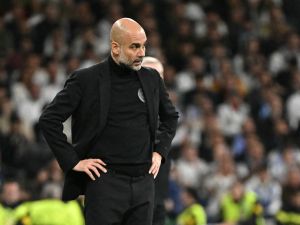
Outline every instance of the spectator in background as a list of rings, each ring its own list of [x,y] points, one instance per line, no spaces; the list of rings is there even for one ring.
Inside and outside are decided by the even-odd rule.
[[[33,81],[33,74],[36,68],[27,66],[26,66],[20,71],[18,72],[20,73],[19,76],[18,81],[14,82],[11,87],[11,97],[14,103],[17,106],[26,99],[30,98],[29,97],[29,87]],[[31,55],[27,57],[35,57]],[[27,61],[28,60],[29,62],[29,59],[25,60]]]
[[[264,213],[264,217],[269,219],[274,222],[273,218],[274,218],[281,206],[281,188],[280,183],[273,178],[270,173],[268,169],[267,163],[263,163],[263,164],[256,168],[256,171],[252,177],[247,181],[245,185],[247,189],[256,193],[258,201],[261,205],[263,208]]]
[[[188,134],[187,141],[196,146],[199,146],[201,152],[201,149],[200,145],[207,140],[205,140],[207,130],[205,126],[209,124],[209,128],[214,126],[210,122],[206,122],[209,120],[209,117],[215,117],[215,112],[214,104],[212,100],[207,94],[203,93],[196,93],[193,97],[193,102],[186,108],[185,113],[186,116],[185,123],[187,130]],[[199,153],[205,158],[206,154],[203,154]]]
[[[255,172],[258,167],[262,165],[265,161],[265,149],[262,143],[261,143],[256,135],[252,135],[247,138],[247,149],[246,153],[245,162],[249,170],[249,174],[250,176]]]
[[[283,105],[283,101],[279,94],[276,90],[276,86],[270,86],[263,90],[261,102],[260,106],[257,109],[256,126],[257,124],[257,133],[261,140],[267,152],[275,148],[282,144],[284,137],[288,131],[287,129],[280,129],[284,127],[282,126],[275,127],[278,125],[284,125],[284,120],[280,119],[283,117],[284,110]],[[278,137],[282,140],[274,140]]]
[[[48,167],[43,167],[39,169],[39,170],[34,177],[34,178],[30,183],[28,186],[29,191],[30,189],[31,195],[31,200],[38,200],[42,198],[41,195],[42,191],[44,188],[44,187],[48,181],[50,176]]]
[[[206,214],[204,208],[200,205],[198,196],[196,190],[192,188],[185,188],[182,193],[181,196],[184,207],[184,210],[178,215],[176,225],[188,225],[192,224],[199,225],[204,225],[207,223]]]
[[[101,51],[101,56],[106,56],[108,52],[109,54],[110,47],[109,45],[110,37],[109,35],[111,26],[113,22],[120,18],[124,17],[123,11],[125,10],[123,8],[119,3],[115,2],[111,2],[111,3],[101,7],[102,9],[107,8],[107,10],[103,12],[107,15],[106,16],[101,18],[97,24],[96,27],[96,34],[98,34],[100,39],[100,41],[98,44],[99,48]]]
[[[244,103],[243,102],[241,97],[238,93],[234,92],[230,92],[232,93],[228,93],[227,97],[226,102],[220,105],[218,109],[218,116],[220,127],[220,129],[225,137],[228,139],[229,143],[231,143],[234,137],[240,133],[242,129],[242,125],[246,119],[248,115],[248,110],[249,112],[248,106]]]
[[[185,68],[179,72],[176,76],[176,80],[179,93],[182,93],[183,95],[192,90],[195,89],[196,82],[196,77],[204,74],[205,68],[205,63],[203,59],[199,56],[194,54],[195,55],[193,55],[189,57],[189,61]]]
[[[25,100],[20,103],[17,107],[17,112],[20,117],[24,122],[24,126],[25,124],[27,130],[31,130],[38,121],[40,115],[41,115],[43,107],[44,107],[45,103],[41,96],[41,88],[37,84],[33,83],[32,82],[28,88],[29,94],[28,99]]]
[[[276,221],[278,225],[291,225],[289,224],[297,225],[299,224],[300,208],[300,191],[298,190],[293,193],[293,196],[290,196],[290,197],[284,205],[281,210],[280,209],[276,215]]]
[[[52,32],[59,27],[61,17],[61,13],[58,4],[54,2],[49,2],[45,4],[44,12],[44,16],[40,22],[35,25],[32,29],[33,41],[35,44],[35,51],[39,53],[42,53],[44,49],[45,42],[47,38],[47,35]]]
[[[168,225],[168,222],[172,224],[175,223],[176,219],[178,215],[183,209],[183,204],[181,200],[181,195],[183,188],[179,185],[177,181],[178,179],[178,173],[177,168],[173,165],[175,164],[171,163],[170,174],[168,184],[169,188],[168,192],[168,196],[165,202],[165,204],[167,215],[167,222],[166,222]]]
[[[151,55],[155,56],[163,62],[165,61],[164,54],[162,50],[161,45],[162,43],[161,38],[157,30],[157,28],[154,28],[156,29],[150,32],[152,33],[149,33],[148,40],[148,45],[147,50],[149,53],[149,55]]]
[[[280,181],[281,184],[285,182],[290,168],[296,167],[300,165],[300,152],[299,150],[296,146],[288,144],[281,149],[277,149],[269,154],[268,157],[268,163],[271,175],[277,180]]]
[[[28,69],[31,75],[32,76],[30,81],[35,84],[40,86],[41,88],[44,87],[48,84],[49,80],[49,78],[47,74],[46,69],[43,67],[41,55],[36,54],[34,53],[30,53],[26,59],[26,65],[23,66],[27,69]]]
[[[227,58],[225,58],[219,61],[219,70],[215,75],[215,77],[212,84],[212,89],[215,91],[218,98],[218,103],[223,103],[221,102],[226,101],[226,97],[231,94],[229,93],[236,92],[239,96],[243,97],[242,98],[246,96],[248,90],[246,85],[242,79],[241,78],[241,77],[234,73],[233,69],[232,64]]]
[[[72,74],[70,73],[80,67],[80,58],[75,56],[69,55],[71,56],[66,57],[66,61],[65,74]]]
[[[175,165],[178,172],[178,183],[184,187],[188,187],[193,188],[198,191],[202,186],[204,182],[205,178],[209,171],[209,169],[207,165],[203,160],[198,157],[198,152],[196,148],[192,145],[187,143],[186,145],[182,147],[182,151],[181,154],[177,160],[176,159]]]
[[[13,218],[11,210],[8,209],[2,206],[2,204],[0,204],[0,224],[6,225],[11,224],[12,224]]]
[[[300,188],[300,175],[299,171],[300,171],[298,166],[291,166],[288,171],[287,176],[286,174],[286,179],[283,184],[282,191],[282,208],[289,208],[291,203],[292,203],[294,195],[299,192]]]
[[[255,79],[255,85],[251,90],[247,96],[246,99],[251,109],[251,116],[254,120],[256,124],[258,129],[257,132],[261,129],[263,130],[264,126],[260,125],[271,116],[271,111],[269,108],[268,100],[270,93],[277,94],[279,93],[279,88],[277,84],[273,81],[271,76],[263,67],[263,65],[259,64],[257,65],[253,65],[253,66],[250,73],[251,77]]]
[[[182,102],[185,109],[189,106],[197,106],[198,101],[197,96],[202,95],[209,97],[213,102],[215,105],[216,101],[216,97],[212,91],[208,84],[209,82],[206,76],[202,73],[197,73],[199,74],[195,74],[195,87],[191,90],[187,92],[183,95]],[[198,107],[200,111],[201,108],[202,107]],[[187,118],[189,118],[188,115]]]
[[[52,58],[50,58],[46,64],[46,73],[48,78],[47,85],[41,89],[41,97],[43,104],[47,104],[51,102],[55,96],[63,86],[64,81],[65,83],[66,78],[64,74],[65,72],[61,67],[58,62],[58,61]]]
[[[52,160],[49,165],[49,170],[48,168],[49,176],[49,177],[47,181],[45,182],[41,191],[41,197],[45,199],[46,198],[51,198],[60,199],[61,197],[62,192],[63,188],[63,179],[64,177],[62,171],[59,166],[58,162],[56,160]]]
[[[46,57],[52,57],[56,60],[63,60],[69,50],[68,51],[68,46],[66,43],[65,38],[65,34],[62,28],[56,28],[52,31],[51,35],[46,38],[44,45],[43,55]]]
[[[210,172],[205,179],[204,184],[206,196],[210,196],[207,200],[206,210],[209,221],[213,222],[217,222],[219,210],[219,204],[222,198],[223,194],[230,190],[230,188],[237,179],[236,166],[229,150],[226,146],[217,145],[214,150],[214,166]]]
[[[288,97],[286,105],[287,108],[286,108],[289,120],[289,125],[293,131],[299,130],[300,128],[300,73],[299,71],[294,73],[292,79],[293,89],[293,93]]]
[[[203,131],[201,135],[200,151],[200,155],[207,161],[213,164],[214,164],[215,150],[218,146],[222,146],[222,147],[227,145],[225,139],[220,130],[218,120],[216,116],[214,111],[210,110],[208,110],[209,113],[204,117],[203,122]],[[211,106],[206,108],[211,109]],[[209,165],[212,166],[214,165]]]
[[[25,135],[24,136],[24,131],[20,119],[14,114],[13,114],[9,116],[9,129],[8,133],[4,135],[1,141],[1,158],[3,165],[4,168],[10,168],[6,170],[10,172],[14,171],[14,168],[21,168],[24,162],[24,158],[23,157],[28,153],[27,151],[29,147],[29,142]]]
[[[251,191],[246,190],[244,184],[240,181],[235,181],[232,185],[229,191],[222,197],[220,205],[221,215],[221,221],[227,225],[234,224],[257,225],[264,225],[265,223],[263,216],[263,210],[261,205],[259,205],[257,197],[255,193]]]
[[[274,76],[277,76],[279,72],[284,70],[287,69],[288,63],[293,57],[296,61],[297,68],[300,69],[300,44],[299,35],[295,32],[290,32],[285,34],[287,42],[286,43],[283,47],[274,52],[270,57],[270,63],[269,61],[270,66],[270,70]],[[274,9],[272,10],[276,11],[281,9],[276,8],[278,9]]]
[[[1,136],[5,135],[9,133],[10,125],[10,119],[13,109],[12,102],[10,98],[9,99],[8,91],[6,87],[0,84],[0,134]]]
[[[78,57],[82,57],[87,46],[91,46],[94,50],[96,55],[101,55],[101,45],[98,44],[101,43],[100,39],[97,37],[92,27],[87,27],[89,28],[85,28],[84,32],[78,37],[73,41],[73,46],[71,51],[73,54],[74,55]]]
[[[4,26],[4,22],[2,17],[0,17],[0,51],[2,54],[0,57],[3,57],[10,54],[13,48],[12,38],[12,34],[7,30],[6,30]]]
[[[251,89],[255,87],[256,84],[257,86],[257,82],[254,77],[250,75],[251,69],[251,68],[257,64],[262,64],[263,66],[266,62],[266,59],[262,52],[261,45],[260,41],[258,37],[249,37],[249,39],[245,41],[245,42],[241,51],[237,54],[233,60],[234,71],[237,73],[238,77],[239,77],[246,83],[247,87]]]
[[[226,46],[222,45],[221,43],[217,42],[210,47],[212,48],[208,48],[206,54],[205,52],[206,58],[206,60],[208,68],[208,72],[214,79],[219,78],[216,76],[220,75],[220,71],[221,67],[220,65],[223,59],[224,59],[229,56],[228,55],[228,54]]]
[[[20,46],[21,41],[19,40],[21,39],[23,35],[28,35],[30,32],[29,28],[26,23],[26,13],[25,9],[20,2],[16,2],[14,5],[13,3],[10,13],[4,17],[5,25],[6,30],[10,33],[11,33],[12,40],[11,41],[13,44],[14,49],[18,49]]]
[[[4,182],[1,189],[1,193],[0,198],[3,206],[10,209],[14,209],[24,201],[28,199],[28,197],[26,193],[22,190],[21,186],[18,181],[14,180],[8,180]]]
[[[233,155],[236,161],[237,160],[238,161],[245,160],[245,157],[247,145],[247,141],[248,137],[252,136],[256,134],[256,126],[252,118],[251,117],[247,117],[249,118],[246,118],[242,125],[242,132],[235,136],[233,140],[232,139],[232,144],[231,146]]]
[[[282,202],[282,206],[280,210],[277,214],[276,217],[277,224],[281,225],[294,224],[299,224],[300,206],[300,181],[299,168],[297,167],[292,167],[289,171],[287,177],[287,179],[283,186]]]
[[[46,200],[41,200],[26,202],[22,204],[15,209],[13,213],[13,219],[16,224],[21,225],[63,225],[85,225],[84,220],[83,209],[80,201],[72,201],[64,202],[60,200],[56,199],[44,199]]]

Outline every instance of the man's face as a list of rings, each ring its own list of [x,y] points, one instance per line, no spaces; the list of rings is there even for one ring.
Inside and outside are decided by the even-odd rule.
[[[145,44],[147,39],[145,33],[143,32],[138,32],[136,33],[128,34],[124,37],[123,42],[120,46],[119,63],[133,70],[137,71],[141,69],[143,57],[145,56]]]

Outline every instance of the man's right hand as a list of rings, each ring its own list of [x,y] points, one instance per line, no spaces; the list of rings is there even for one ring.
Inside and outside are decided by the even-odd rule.
[[[98,169],[106,174],[107,170],[104,166],[106,166],[106,162],[105,164],[101,159],[85,159],[85,160],[78,161],[80,162],[72,169],[75,171],[81,172],[85,172],[92,180],[95,180],[95,178],[92,172],[93,172],[99,177],[100,177],[100,173],[99,173]]]

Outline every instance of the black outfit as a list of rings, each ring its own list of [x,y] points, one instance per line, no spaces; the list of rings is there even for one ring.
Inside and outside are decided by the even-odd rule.
[[[167,159],[165,163],[161,165],[160,170],[155,180],[155,199],[154,204],[153,221],[152,225],[163,225],[165,224],[166,216],[166,212],[164,202],[167,198],[168,196],[169,184],[168,186],[169,180],[169,176],[171,164],[171,160]]]
[[[75,71],[67,81],[64,88],[55,98],[45,110],[40,118],[40,126],[49,145],[53,151],[61,167],[66,174],[65,183],[62,198],[66,200],[74,199],[81,194],[86,194],[86,207],[85,212],[87,225],[101,225],[120,224],[133,225],[137,220],[137,224],[151,224],[153,203],[154,185],[152,175],[147,174],[151,164],[152,151],[158,152],[165,160],[168,154],[170,144],[175,133],[178,115],[169,98],[159,74],[154,70],[142,67],[139,71],[127,70],[118,66],[110,59],[88,68]],[[108,162],[108,173],[93,181],[84,173],[76,172],[71,169],[81,160],[93,157],[98,157]],[[72,114],[72,135],[73,143],[69,145],[63,132],[63,122]],[[160,123],[160,127],[157,127],[159,117]]]
[[[145,174],[151,164],[151,156],[152,154],[150,146],[150,131],[148,123],[149,122],[147,108],[143,95],[141,84],[136,71],[121,67],[114,62],[111,57],[109,59],[109,63],[111,70],[111,101],[106,124],[98,140],[88,155],[88,158],[99,158],[103,160],[108,164],[108,168],[116,170],[121,170],[132,175],[136,174],[141,175]],[[116,139],[119,141],[110,141]]]
[[[89,180],[87,183],[85,198],[86,196],[85,215],[86,225],[145,225],[152,225],[152,221],[154,201],[154,179],[152,174],[147,174],[140,176],[129,176],[110,170],[105,174],[101,175],[101,177],[96,179],[96,181]]]

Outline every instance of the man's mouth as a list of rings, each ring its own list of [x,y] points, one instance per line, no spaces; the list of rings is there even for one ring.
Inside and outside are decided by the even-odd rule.
[[[142,63],[142,59],[137,59],[139,60],[136,60],[132,63],[137,64],[141,64]]]
[[[143,62],[141,60],[137,60],[132,63],[134,64],[141,64]]]

